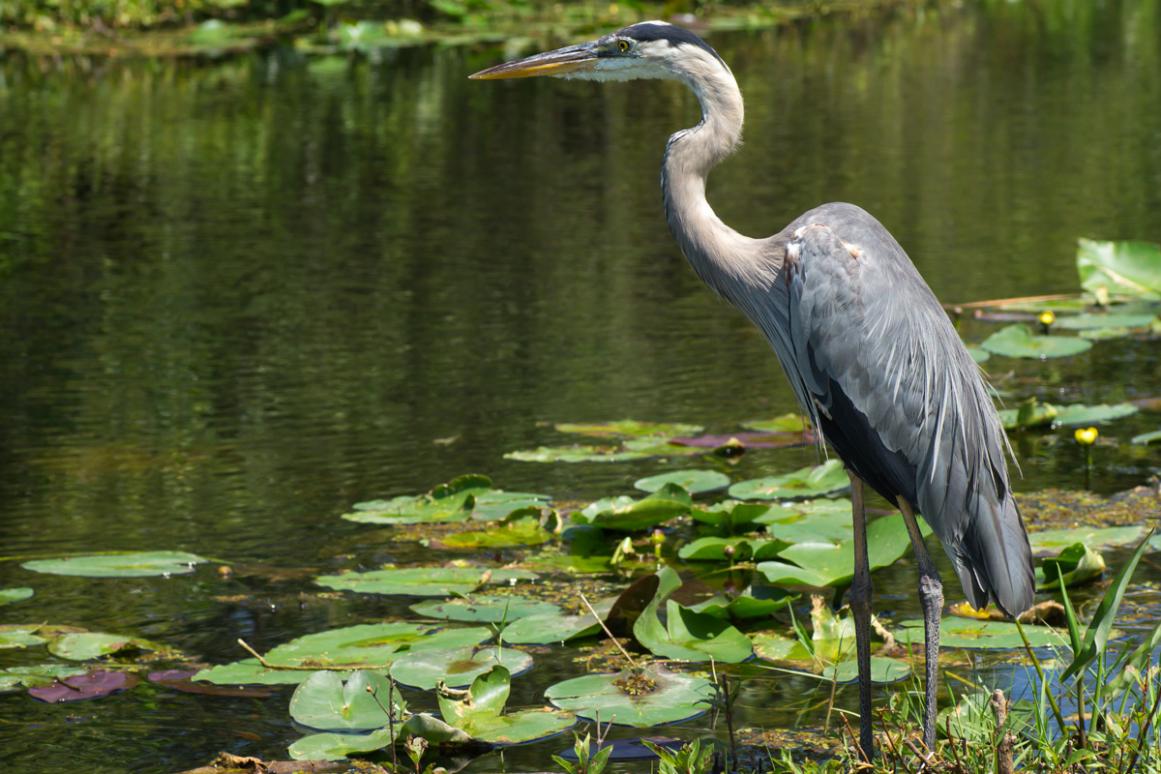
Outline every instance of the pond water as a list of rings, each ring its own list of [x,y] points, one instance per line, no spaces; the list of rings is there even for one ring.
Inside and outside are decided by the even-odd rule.
[[[395,51],[378,60],[306,59],[286,51],[216,63],[48,62],[7,55],[0,66],[0,587],[34,586],[34,599],[0,609],[0,623],[44,621],[150,637],[217,664],[239,658],[238,636],[263,651],[300,634],[406,613],[399,598],[320,598],[310,578],[323,572],[432,558],[429,553],[338,517],[355,501],[421,491],[464,472],[488,473],[505,489],[547,492],[568,502],[630,492],[632,480],[682,462],[549,465],[504,460],[504,451],[562,442],[547,422],[624,418],[695,422],[724,434],[744,420],[793,411],[793,399],[772,353],[742,317],[705,291],[676,249],[663,219],[656,173],[667,134],[697,120],[696,100],[673,83],[469,82],[465,76],[504,57],[499,49],[457,47]],[[1161,240],[1161,2],[1148,1],[982,2],[959,8],[818,21],[771,31],[712,35],[747,96],[746,146],[712,176],[709,195],[722,218],[746,234],[766,235],[823,200],[853,200],[893,231],[943,301],[1076,291],[1076,238]],[[220,750],[279,759],[297,734],[286,713],[287,688],[266,700],[202,697],[142,687],[102,701],[52,706],[18,695],[0,696],[1,760],[19,771],[172,771],[205,762]],[[988,368],[1003,391],[1058,402],[1111,403],[1161,394],[1155,341],[1100,341],[1087,355],[1043,364],[993,358]],[[173,579],[95,581],[30,574],[11,559],[124,549],[182,549],[236,565],[230,578],[207,568]],[[1104,428],[1091,488],[1110,493],[1143,483],[1158,468],[1158,452],[1126,445],[1129,436],[1159,426],[1158,414],[1143,413]],[[743,685],[741,724],[821,726],[808,682],[767,678]],[[1021,491],[1083,486],[1082,457],[1065,430],[1020,440]],[[876,574],[876,610],[896,618],[916,614],[914,567],[905,562]],[[751,452],[727,470],[736,481],[816,463],[812,448]],[[551,655],[513,686],[515,704],[538,705],[543,687],[582,667]],[[561,738],[504,755],[508,771],[542,770]],[[709,720],[666,730],[683,737],[705,730]],[[466,770],[496,771],[501,759],[492,754]],[[991,328],[973,322],[964,338],[981,340]]]

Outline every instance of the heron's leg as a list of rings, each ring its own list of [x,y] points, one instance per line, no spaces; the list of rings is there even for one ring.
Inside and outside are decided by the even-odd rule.
[[[938,573],[927,551],[925,543],[910,505],[904,498],[900,497],[897,504],[903,516],[913,547],[920,573],[919,590],[925,625],[925,709],[923,729],[923,740],[928,750],[935,750],[936,711],[938,687],[938,669],[940,626],[943,602],[942,584]]]
[[[860,747],[861,757],[868,762],[873,756],[873,733],[872,729],[870,649],[871,586],[868,554],[863,482],[858,476],[848,470],[850,480],[853,521],[854,572],[852,585],[849,592],[849,602],[854,618],[856,637],[856,649],[859,683]]]

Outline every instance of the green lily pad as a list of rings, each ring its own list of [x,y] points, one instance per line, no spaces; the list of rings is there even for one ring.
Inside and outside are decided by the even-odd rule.
[[[346,679],[331,671],[318,671],[311,673],[296,689],[290,701],[289,712],[294,720],[307,727],[327,731],[367,731],[388,725],[390,720],[386,711],[390,700],[396,707],[394,717],[401,721],[405,706],[398,690],[392,689],[387,678],[376,672],[358,670]]]
[[[787,636],[771,631],[764,631],[750,634],[755,655],[762,660],[780,664],[786,664],[806,669],[810,669],[815,665],[813,653],[796,638]]]
[[[654,455],[644,451],[630,451],[621,447],[582,445],[548,447],[542,446],[535,449],[514,451],[503,454],[504,458],[518,461],[547,463],[556,462],[576,463],[585,462],[619,462],[644,459]]]
[[[751,503],[734,500],[726,500],[707,506],[694,507],[690,512],[691,517],[698,522],[731,534],[755,523],[777,506],[765,503]]]
[[[605,529],[619,531],[634,531],[651,527],[689,512],[692,502],[689,494],[678,486],[667,484],[653,494],[640,500],[624,496],[597,500],[573,516],[575,520]]]
[[[682,584],[679,575],[672,568],[664,567],[656,573],[659,582],[656,594],[633,625],[633,634],[637,641],[655,655],[674,660],[737,663],[748,659],[752,654],[750,640],[736,628],[713,615],[697,612],[666,598]],[[666,605],[666,621],[663,625],[658,616],[658,609],[663,601]]]
[[[59,575],[91,577],[95,578],[163,576],[192,573],[196,564],[208,561],[194,554],[175,551],[158,551],[154,552],[137,552],[109,555],[81,556],[47,560],[36,560],[23,563],[22,567],[35,572]]]
[[[438,693],[437,699],[443,720],[450,725],[467,733],[475,740],[497,745],[517,744],[547,737],[568,729],[576,723],[573,714],[545,708],[502,714],[510,692],[510,672],[504,667],[496,664],[488,671],[474,679],[465,698],[457,699]]]
[[[1122,296],[1153,300],[1161,299],[1161,245],[1137,241],[1095,241],[1081,238],[1078,242],[1077,269],[1082,287],[1094,295],[1100,303],[1107,304],[1111,297]]]
[[[1002,409],[998,411],[1003,427],[1007,430],[1016,430],[1034,427],[1049,426],[1055,421],[1060,408],[1051,404],[1040,403],[1035,397],[1023,402],[1019,407],[1011,409]]]
[[[640,438],[644,437],[665,438],[693,435],[701,432],[703,428],[697,424],[642,422],[634,420],[621,420],[601,423],[562,423],[554,425],[556,430],[563,433],[603,438]]]
[[[673,443],[666,437],[644,437],[628,439],[623,442],[623,447],[626,452],[642,454],[648,457],[679,457],[694,456],[706,453],[707,449],[699,447],[689,446]]]
[[[1145,527],[1135,525],[1118,527],[1083,527],[1046,530],[1028,533],[1029,541],[1034,554],[1057,553],[1079,542],[1093,549],[1128,546],[1138,543],[1144,535]]]
[[[610,572],[612,568],[610,555],[570,550],[562,551],[555,546],[533,555],[527,556],[520,561],[520,565],[530,570],[544,572],[561,572],[571,574],[598,574]]]
[[[0,694],[18,691],[30,688],[48,686],[60,679],[85,674],[88,669],[81,667],[56,663],[34,665],[14,666],[0,669]]]
[[[1131,442],[1134,444],[1143,445],[1147,445],[1161,440],[1161,429],[1152,431],[1134,436],[1132,437]]]
[[[294,742],[289,748],[290,757],[295,760],[341,760],[351,754],[371,752],[385,748],[393,742],[390,728],[381,728],[366,734],[350,733],[321,733],[309,735]],[[396,732],[401,729],[397,725]]]
[[[799,595],[775,589],[775,594],[767,598],[755,598],[749,588],[743,593],[731,598],[716,596],[692,606],[695,612],[703,613],[727,620],[740,620],[766,618],[775,612],[787,607],[800,597]]]
[[[542,527],[538,517],[524,517],[493,525],[485,530],[469,531],[450,534],[437,539],[440,547],[456,549],[480,549],[484,548],[495,549],[540,545],[551,540],[551,534]]]
[[[547,495],[519,492],[507,492],[500,490],[491,490],[475,497],[471,518],[477,521],[497,521],[509,518],[521,511],[533,510],[537,511],[549,507],[552,498]]]
[[[1024,647],[1017,625],[1006,621],[984,620],[944,616],[941,623],[940,634],[940,647],[972,649],[1020,649]],[[1022,625],[1031,647],[1059,646],[1064,642],[1060,634],[1047,626]],[[922,645],[924,641],[924,625],[922,619],[904,620],[895,634],[899,642],[906,645]]]
[[[147,640],[115,634],[92,632],[67,633],[53,640],[47,647],[52,654],[69,660],[80,661],[95,659],[124,651],[149,651],[158,650],[159,646]]]
[[[854,569],[853,537],[840,541],[823,540],[797,543],[781,551],[778,561],[765,561],[758,564],[756,570],[763,574],[768,582],[775,585],[802,585],[818,587],[844,587],[852,581]],[[871,571],[891,565],[905,555],[910,546],[910,540],[901,516],[897,514],[879,518],[869,524],[867,528],[868,557]],[[926,522],[919,520],[921,532],[925,535],[931,534]]]
[[[887,684],[899,682],[910,677],[911,673],[911,666],[905,661],[898,659],[876,656],[872,656],[870,660],[871,682],[878,684]],[[836,664],[827,666],[822,670],[822,675],[825,679],[842,684],[858,682],[858,665],[856,659],[849,659]]]
[[[1086,329],[1078,331],[1078,335],[1083,338],[1094,341],[1110,340],[1130,337],[1134,332],[1132,329],[1119,327],[1113,328],[1098,328]]]
[[[11,587],[9,588],[0,588],[0,606],[6,605],[25,600],[31,598],[34,594],[34,589],[27,587]]]
[[[483,475],[471,474],[458,477],[450,482],[439,485],[426,494],[357,503],[351,513],[344,514],[342,518],[359,523],[388,524],[444,523],[464,521],[470,518],[487,521],[501,519],[518,510],[543,507],[552,499],[545,495],[497,490],[493,489],[491,479]]]
[[[730,483],[729,477],[716,471],[691,469],[675,471],[639,479],[634,484],[635,488],[650,493],[655,493],[670,483],[676,485],[692,495],[708,493],[724,490]]]
[[[1126,329],[1148,327],[1157,316],[1154,314],[1085,313],[1077,315],[1057,318],[1056,327],[1072,330],[1111,329],[1119,328]]]
[[[218,665],[198,671],[191,679],[195,681],[203,681],[218,685],[281,685],[298,684],[304,681],[313,672],[306,670],[267,668],[254,658],[250,658],[222,665]],[[350,674],[345,672],[336,672],[340,675]]]
[[[1079,585],[1101,577],[1106,569],[1106,564],[1100,554],[1082,543],[1076,543],[1065,548],[1056,557],[1046,558],[1035,569],[1036,589],[1052,591],[1059,589],[1061,579],[1069,587]]]
[[[967,346],[966,348],[973,361],[978,364],[982,364],[990,359],[990,354],[988,351],[976,346]]]
[[[444,602],[423,602],[412,605],[411,610],[420,615],[431,618],[472,623],[491,623],[512,622],[533,615],[558,615],[561,611],[557,605],[548,602],[515,596],[501,596],[473,595],[468,598],[451,599]]]
[[[433,690],[441,682],[453,689],[468,686],[479,676],[499,665],[508,670],[511,675],[518,675],[530,670],[533,662],[532,656],[522,651],[506,647],[502,648],[486,648],[474,652],[472,648],[464,648],[440,651],[422,651],[406,654],[392,664],[390,674],[398,683],[425,690]]]
[[[491,570],[473,567],[410,567],[406,568],[392,568],[363,572],[354,572],[337,575],[321,576],[315,580],[319,585],[337,590],[347,590],[360,593],[425,597],[445,597],[457,594],[466,595],[489,583],[497,583],[537,578],[534,572],[519,570],[497,569]]]
[[[1057,413],[1053,425],[1060,426],[1095,425],[1136,414],[1138,409],[1130,403],[1113,404],[1087,405],[1076,404],[1057,407]]]
[[[758,499],[767,500],[784,500],[816,497],[843,490],[849,486],[849,480],[841,462],[835,458],[815,467],[807,467],[784,475],[767,477],[740,482],[729,487],[729,497],[746,500]]]
[[[609,674],[592,674],[569,679],[551,686],[545,692],[545,698],[555,706],[571,711],[588,720],[642,728],[683,721],[705,713],[710,708],[714,695],[713,684],[705,678],[671,672],[655,664],[638,669]]]
[[[523,618],[508,626],[503,633],[503,642],[513,644],[544,644],[563,643],[596,635],[602,631],[600,623],[590,612],[580,615],[536,615]],[[617,636],[628,633],[630,628],[654,597],[659,581],[656,575],[647,575],[637,579],[620,593],[617,597],[598,600],[593,603],[593,609],[604,623]]]
[[[770,506],[766,512],[755,519],[755,523],[765,525],[768,533],[777,538],[792,543],[825,541],[838,542],[851,539],[853,527],[851,504],[850,500],[843,498],[799,501]]]
[[[47,642],[46,638],[40,635],[40,627],[34,625],[25,627],[17,625],[7,625],[0,628],[0,650],[21,648],[43,644]]]
[[[990,336],[980,346],[993,354],[1018,358],[1045,359],[1071,356],[1085,352],[1092,347],[1092,342],[1081,338],[1056,335],[1048,336],[1036,335],[1026,325],[1008,325]]]
[[[387,668],[403,651],[438,650],[477,645],[493,636],[487,627],[475,627],[439,629],[411,623],[396,622],[390,623],[356,625],[303,636],[276,647],[266,654],[265,660],[268,665],[288,667],[311,667],[330,670]]]
[[[804,432],[810,428],[809,420],[804,416],[793,413],[787,413],[771,419],[761,420],[750,420],[742,423],[742,427],[758,432],[778,433],[783,432]]]
[[[678,553],[679,558],[690,561],[726,561],[730,558],[734,561],[760,561],[777,556],[780,551],[792,544],[773,538],[726,537],[702,537],[682,546]],[[727,549],[733,549],[733,557],[727,557]]]

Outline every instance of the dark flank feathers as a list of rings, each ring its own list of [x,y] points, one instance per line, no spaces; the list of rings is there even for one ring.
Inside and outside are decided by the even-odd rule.
[[[642,22],[622,29],[618,34],[642,42],[663,40],[668,42],[672,45],[684,44],[698,47],[713,55],[720,62],[725,63],[717,52],[703,39],[688,29],[675,25],[653,22]]]

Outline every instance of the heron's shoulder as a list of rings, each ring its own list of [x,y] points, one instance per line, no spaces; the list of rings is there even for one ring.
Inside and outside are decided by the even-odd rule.
[[[909,273],[914,271],[911,261],[903,249],[886,228],[872,215],[857,205],[843,202],[833,202],[818,206],[804,213],[793,221],[778,235],[793,253],[809,246],[807,253],[824,254],[831,251],[838,255],[849,254],[857,258],[864,256],[872,260],[870,265],[899,267]]]

